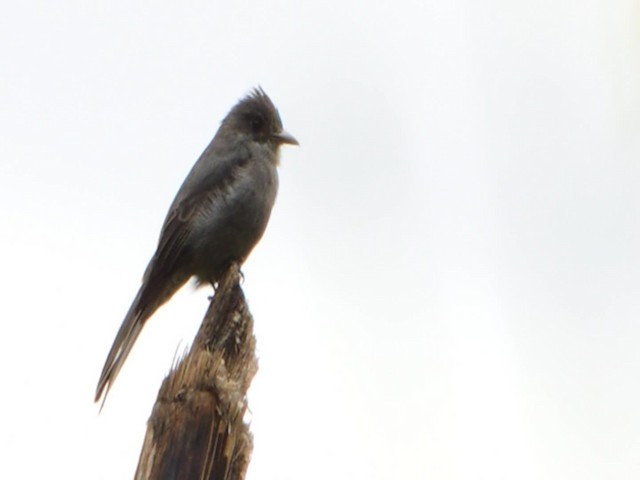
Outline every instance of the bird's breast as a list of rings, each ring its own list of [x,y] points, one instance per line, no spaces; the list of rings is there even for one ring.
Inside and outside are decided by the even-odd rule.
[[[217,279],[231,261],[244,261],[265,231],[277,193],[278,179],[275,167],[251,162],[240,167],[234,174],[234,180],[228,184],[224,190],[215,192],[205,200],[196,220],[196,226],[192,235],[195,267],[199,277],[205,277]]]

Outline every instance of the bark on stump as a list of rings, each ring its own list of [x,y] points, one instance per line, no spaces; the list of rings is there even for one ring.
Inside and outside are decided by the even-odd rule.
[[[247,407],[247,390],[257,370],[253,321],[240,286],[241,274],[238,265],[232,265],[221,279],[189,353],[175,367],[163,382],[150,418],[136,473],[135,480],[244,480],[252,449],[252,437],[244,418]]]

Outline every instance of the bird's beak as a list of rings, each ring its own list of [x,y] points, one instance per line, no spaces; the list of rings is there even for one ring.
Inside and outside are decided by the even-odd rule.
[[[296,140],[297,139],[283,129],[282,131],[278,133],[273,135],[274,138],[278,140],[279,143],[284,144],[299,145],[299,142]]]

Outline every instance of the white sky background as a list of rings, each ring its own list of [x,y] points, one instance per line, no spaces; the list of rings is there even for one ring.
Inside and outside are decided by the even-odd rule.
[[[266,235],[245,266],[245,289],[255,321],[261,367],[250,392],[255,447],[248,479],[636,479],[640,477],[640,8],[634,1],[307,2],[279,0],[267,2],[196,2],[188,6],[110,2],[9,2],[0,11],[0,287],[0,374],[4,384],[0,402],[0,478],[131,479],[155,396],[176,352],[190,342],[206,308],[209,290],[183,289],[146,327],[100,415],[91,400],[103,361],[153,252],[165,213],[181,182],[233,104],[259,83],[272,98],[301,148],[283,148],[279,197]]]

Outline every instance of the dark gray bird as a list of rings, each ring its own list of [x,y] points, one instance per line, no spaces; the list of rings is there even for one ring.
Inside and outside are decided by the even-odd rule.
[[[283,144],[298,144],[296,139],[284,131],[278,111],[263,90],[258,87],[243,99],[227,114],[215,136],[193,167],[178,192],[170,208],[162,228],[156,252],[146,268],[140,288],[119,330],[107,358],[97,386],[95,402],[107,394],[148,318],[194,275],[199,284],[210,283],[214,286],[227,267],[234,261],[242,263],[263,235],[276,197],[278,182],[279,147]]]

